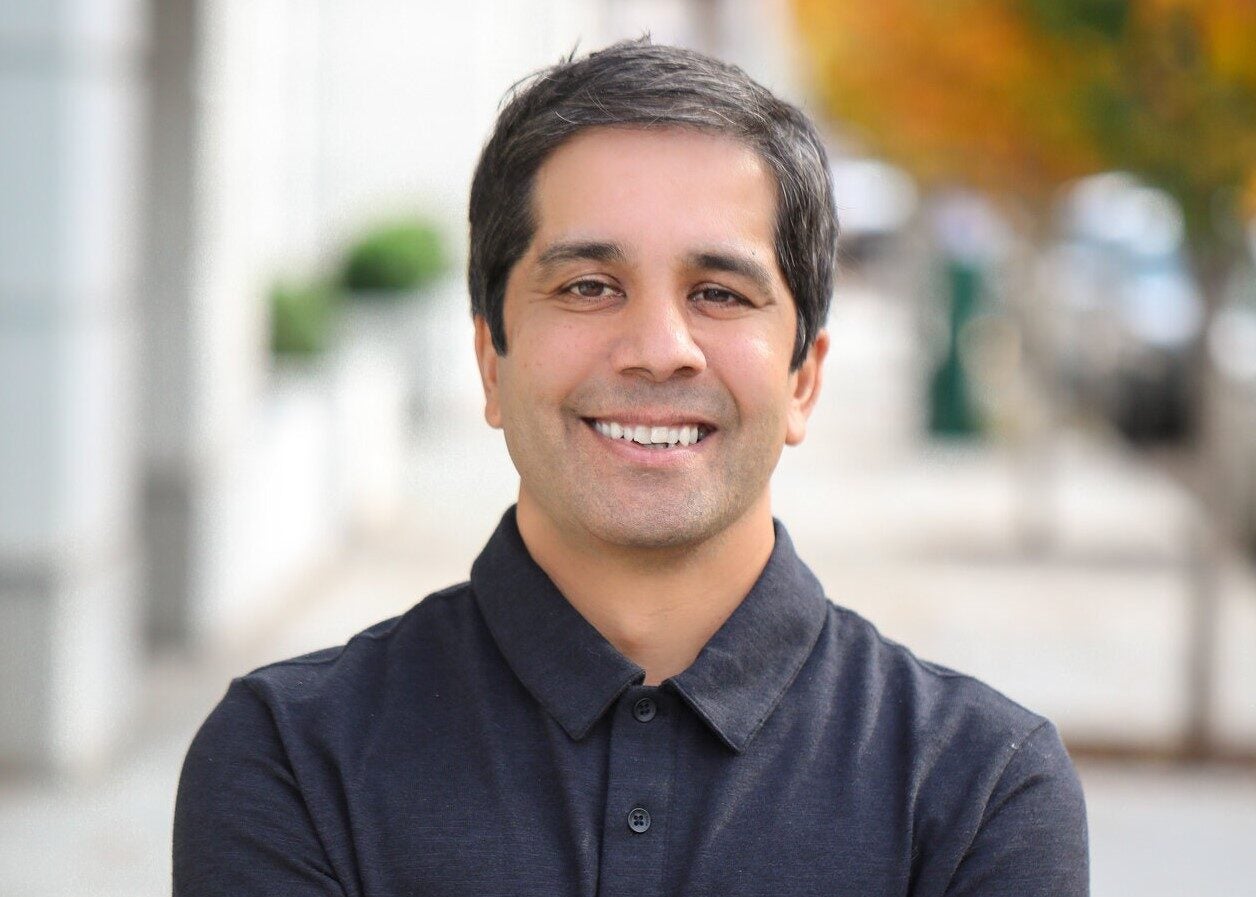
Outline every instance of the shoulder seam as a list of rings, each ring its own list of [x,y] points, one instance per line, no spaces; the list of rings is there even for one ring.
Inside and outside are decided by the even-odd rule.
[[[901,651],[914,667],[938,679],[965,680],[981,688],[995,693],[1038,722],[1021,740],[1027,740],[1029,736],[1049,720],[1003,692],[997,688],[974,675],[951,669],[920,657],[909,647],[884,635],[874,623],[851,609],[830,602],[839,613],[854,617],[865,622],[871,629],[878,642],[887,647]]]
[[[247,681],[245,677],[239,677],[232,682],[237,682],[249,691],[262,707],[273,730],[275,741],[281,751],[284,763],[291,778],[292,788],[298,797],[307,817],[311,829],[323,853],[323,858],[332,877],[343,893],[343,886],[336,877],[337,873],[324,833],[311,807],[296,766],[292,761],[290,752],[274,708],[258,690],[253,683]]]
[[[432,599],[452,597],[456,592],[470,587],[470,581],[463,581],[429,594],[417,602],[403,613],[375,624],[351,636],[345,643],[316,650],[305,655],[274,661],[251,670],[246,676],[277,668],[294,667],[320,666],[332,663],[339,659],[352,644],[361,640],[375,642],[380,642],[390,638],[403,621]],[[389,624],[377,633],[370,630],[385,623]],[[322,654],[326,656],[313,657],[314,654]]]
[[[1023,747],[1042,729],[1050,725],[1050,721],[1041,717],[1041,721],[1016,741],[1012,745],[994,780],[989,792],[984,799],[981,816],[968,838],[956,869],[967,859],[973,848],[974,843],[978,835],[989,821],[990,802],[1003,780],[1014,759],[1020,754]]]

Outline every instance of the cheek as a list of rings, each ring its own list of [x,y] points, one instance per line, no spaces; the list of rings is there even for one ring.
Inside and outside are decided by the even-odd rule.
[[[606,359],[606,349],[592,332],[567,322],[537,320],[533,326],[519,328],[510,338],[506,363],[500,375],[504,400],[517,409],[547,405],[558,405],[582,382],[588,378],[599,358]]]
[[[554,355],[580,354],[581,348],[591,342],[592,329],[561,315],[537,315],[529,327],[519,329],[510,346],[519,345],[521,355],[540,363],[548,363],[555,360]]]
[[[722,344],[718,350],[718,367],[723,373],[723,378],[743,413],[758,416],[782,415],[789,388],[788,354],[783,356],[778,341],[766,335],[755,335]]]

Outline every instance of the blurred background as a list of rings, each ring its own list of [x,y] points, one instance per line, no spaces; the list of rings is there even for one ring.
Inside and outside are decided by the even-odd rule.
[[[926,657],[975,674],[1058,722],[1089,793],[1094,895],[1248,895],[1256,872],[1256,126],[1256,6],[1245,0],[470,0],[454,5],[374,0],[0,0],[0,895],[168,894],[170,822],[179,766],[192,734],[234,676],[272,660],[335,643],[465,575],[518,485],[499,435],[483,424],[465,287],[465,208],[472,165],[509,85],[566,54],[644,33],[723,56],[818,119],[829,142],[844,236],[824,392],[807,441],[781,460],[774,507],[833,597]]]

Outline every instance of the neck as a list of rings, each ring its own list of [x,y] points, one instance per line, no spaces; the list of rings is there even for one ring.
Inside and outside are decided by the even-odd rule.
[[[638,548],[609,544],[588,533],[576,536],[562,529],[521,490],[516,517],[521,536],[531,556],[578,612],[624,655],[646,670],[645,684],[655,685],[691,666],[698,653],[742,601],[760,575],[775,545],[768,493],[740,519],[712,539],[682,548]]]

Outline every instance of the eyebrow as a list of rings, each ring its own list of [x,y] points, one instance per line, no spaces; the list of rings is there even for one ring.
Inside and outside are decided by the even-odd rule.
[[[729,273],[746,278],[765,294],[770,294],[772,290],[771,272],[761,263],[748,255],[720,250],[707,249],[691,252],[684,258],[688,267],[701,270]],[[604,263],[626,263],[627,254],[621,245],[613,242],[592,240],[573,240],[553,243],[539,254],[537,261],[539,267],[544,270],[572,261],[592,261]]]
[[[741,254],[710,250],[705,250],[692,253],[685,259],[692,268],[729,273],[748,279],[765,294],[772,294],[772,280],[769,271],[763,264],[751,257]]]
[[[550,268],[563,263],[574,261],[593,261],[605,263],[621,263],[626,261],[626,254],[619,244],[601,241],[563,241],[549,245],[538,257],[538,265],[543,268]]]

